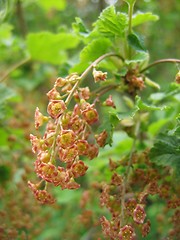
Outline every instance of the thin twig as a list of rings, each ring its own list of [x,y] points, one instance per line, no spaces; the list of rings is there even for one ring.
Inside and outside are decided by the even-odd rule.
[[[175,59],[171,58],[173,59],[169,58],[171,59],[161,59],[154,62],[150,64],[146,67],[140,71],[140,73],[144,72],[150,68],[156,65],[163,63],[180,63],[180,60],[179,59]]]
[[[10,68],[9,70],[5,72],[3,76],[0,78],[0,82],[2,82],[14,71],[21,66],[25,64],[29,61],[30,61],[30,57],[29,57],[25,59],[24,59],[21,61],[15,64],[11,67]]]

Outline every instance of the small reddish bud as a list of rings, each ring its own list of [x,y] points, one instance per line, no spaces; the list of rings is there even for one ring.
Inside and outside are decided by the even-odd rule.
[[[115,173],[112,175],[111,182],[112,184],[118,186],[122,184],[123,180],[121,176],[119,174]]]
[[[86,88],[79,88],[79,90],[75,92],[74,97],[76,98],[74,99],[80,100],[81,99],[88,100],[90,96],[90,91],[88,87],[84,87]]]
[[[104,104],[107,106],[109,106],[115,108],[116,108],[116,107],[113,101],[112,96],[113,95],[109,95],[109,96],[106,100]]]
[[[55,82],[54,87],[63,87],[66,83],[67,82],[66,79],[60,77],[58,78],[57,78]]]
[[[34,153],[38,153],[41,149],[41,139],[37,138],[37,136],[35,136],[32,134],[30,134],[30,139],[32,146],[32,152]]]
[[[35,111],[35,129],[38,130],[40,126],[41,127],[43,124],[43,123],[47,121],[48,119],[48,117],[44,116],[43,115],[39,110],[38,106]]]
[[[107,72],[97,71],[94,67],[93,71],[93,75],[95,82],[101,81],[105,81],[107,78]]]
[[[104,131],[97,135],[95,135],[95,138],[97,142],[100,147],[104,147],[106,143],[106,140],[108,136],[107,132],[104,130]]]
[[[47,110],[48,114],[54,119],[58,118],[59,116],[63,114],[66,109],[66,106],[63,100],[53,100],[55,101],[50,101],[48,105]]]
[[[110,236],[111,232],[111,225],[109,221],[104,217],[104,216],[100,218],[100,222],[101,224],[102,230],[105,236]]]
[[[151,224],[149,220],[147,222],[142,225],[141,232],[143,237],[146,237],[150,231]]]
[[[96,145],[94,144],[90,145],[89,143],[88,154],[88,158],[91,160],[98,156],[99,151],[99,147]]]
[[[70,190],[77,189],[81,186],[76,182],[75,182],[74,178],[71,178],[70,180],[65,186],[66,189],[72,189]],[[63,189],[63,188],[62,187],[62,189]]]
[[[60,93],[57,91],[55,87],[51,89],[47,94],[47,95],[50,101],[51,100],[57,100],[61,99]]]

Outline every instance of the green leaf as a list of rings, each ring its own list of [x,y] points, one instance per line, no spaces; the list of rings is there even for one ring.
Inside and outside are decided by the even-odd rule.
[[[2,43],[11,37],[12,33],[13,26],[7,23],[3,23],[5,24],[1,24],[0,27],[0,42],[2,42]]]
[[[180,177],[180,136],[172,135],[168,135],[164,133],[162,134],[160,134],[158,138],[150,152],[150,157],[151,161],[161,166],[169,166],[173,168],[177,177]]]
[[[58,10],[64,10],[66,6],[66,0],[49,0],[51,1],[47,0],[38,0],[37,2],[44,10],[48,11],[52,9],[52,8]]]
[[[133,27],[144,23],[150,21],[156,21],[160,18],[158,16],[151,13],[152,12],[141,13],[143,12],[138,12],[134,15],[133,16],[132,21],[132,25]]]
[[[160,119],[155,122],[153,122],[153,123],[149,125],[148,129],[148,133],[149,133],[154,136],[157,135],[157,134],[161,129],[163,126],[167,124],[167,122],[171,119],[167,118],[163,118],[165,119]]]
[[[171,83],[169,89],[165,92],[160,92],[151,94],[149,98],[150,100],[155,102],[164,100],[166,99],[167,101],[167,98],[172,97],[174,98],[176,95],[177,94],[179,94],[180,92],[180,85],[175,83]]]
[[[11,171],[13,170],[9,167],[11,166],[1,165],[0,166],[0,184],[2,184],[9,180],[10,180],[11,176]]]
[[[81,72],[87,68],[89,64],[95,60],[102,55],[106,53],[112,44],[110,40],[106,38],[101,38],[93,40],[91,43],[90,43],[81,51],[80,58],[80,62],[71,69],[72,72]]]
[[[4,84],[0,84],[0,104],[1,104],[13,99],[13,98],[17,96],[16,92],[10,88],[5,86]]]
[[[50,63],[55,64],[60,64],[64,63],[67,59],[66,53],[64,50],[70,49],[75,47],[78,45],[79,41],[78,37],[70,33],[63,33],[55,34],[48,32],[41,32],[39,33],[32,33],[28,34],[27,39],[27,46],[32,58],[32,59]]]
[[[112,5],[103,10],[103,11],[100,15],[98,20],[94,24],[98,31],[104,35],[107,36],[112,37],[116,36],[123,37],[128,24],[128,18],[126,14],[117,12],[115,11],[115,7]]]
[[[144,47],[141,39],[135,34],[129,34],[127,38],[128,39],[128,43],[131,47],[137,51],[146,51]]]

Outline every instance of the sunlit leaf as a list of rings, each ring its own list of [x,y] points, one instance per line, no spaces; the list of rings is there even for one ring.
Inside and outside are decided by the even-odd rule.
[[[126,14],[118,12],[115,11],[115,8],[112,4],[111,6],[107,8],[100,14],[99,18],[95,23],[94,25],[97,27],[98,31],[105,35],[105,36],[109,36],[113,37],[116,36],[123,37],[128,23],[128,19]]]
[[[143,13],[141,12],[137,12],[134,16],[133,14],[132,22],[132,26],[136,26],[144,23],[150,21],[156,21],[160,18],[158,16],[153,14],[150,12]]]
[[[75,36],[70,33],[63,33],[55,34],[48,32],[41,32],[39,33],[32,33],[28,34],[27,39],[27,46],[32,58],[33,59],[54,64],[60,64],[66,61],[67,59],[67,55],[65,51],[64,50],[70,49],[76,47],[79,42],[79,38]]]
[[[105,38],[101,38],[94,40],[90,43],[81,51],[80,58],[80,63],[74,66],[72,70],[70,71],[81,72],[87,67],[88,67],[89,63],[90,63],[95,60],[99,57],[107,52],[109,48],[112,44],[110,40]]]
[[[66,6],[66,0],[49,0],[51,1],[47,0],[37,0],[37,3],[43,8],[47,11],[53,8],[54,9],[60,10],[64,10]]]

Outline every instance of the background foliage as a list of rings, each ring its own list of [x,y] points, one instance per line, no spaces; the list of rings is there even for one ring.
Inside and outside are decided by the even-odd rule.
[[[108,26],[104,25],[96,20],[102,10],[115,1],[65,0],[58,1],[36,0],[20,0],[8,1],[0,0],[0,7],[0,148],[0,219],[1,223],[0,236],[10,236],[10,239],[33,239],[78,239],[93,239],[94,230],[89,227],[95,225],[98,218],[105,210],[99,208],[97,199],[92,197],[85,210],[82,206],[82,193],[96,182],[106,181],[110,180],[110,174],[106,169],[110,157],[117,160],[131,149],[132,138],[123,131],[118,131],[113,137],[112,149],[107,145],[100,154],[98,161],[88,162],[89,168],[87,176],[81,179],[82,189],[73,192],[65,190],[54,189],[58,202],[53,207],[42,206],[35,202],[31,193],[27,187],[27,179],[34,179],[33,168],[34,159],[29,141],[29,134],[34,131],[34,110],[37,104],[45,114],[47,101],[46,94],[53,84],[57,76],[65,76],[70,72],[81,72],[87,67],[88,63],[107,51],[111,45],[110,37],[112,32],[108,30]],[[155,104],[169,105],[167,110],[155,109],[151,106],[145,106],[138,98],[135,107],[129,116],[138,108],[150,111],[151,115],[149,127],[145,123],[143,131],[149,133],[149,142],[144,144],[152,146],[153,138],[158,135],[157,140],[151,151],[152,160],[160,166],[173,166],[175,177],[179,176],[179,163],[175,160],[179,159],[179,122],[175,119],[179,110],[178,104],[179,98],[176,88],[173,84],[169,86],[178,71],[176,65],[160,65],[151,70],[148,76],[160,84],[161,90],[152,94],[152,90],[147,90],[143,97],[150,100]],[[175,0],[167,1],[138,1],[134,8],[146,12],[150,11],[159,16],[159,20],[155,22],[149,22],[136,28],[143,37],[143,46],[136,44],[136,49],[145,47],[149,50],[151,58],[150,62],[162,58],[176,58],[180,55],[179,36],[180,31],[179,20],[180,2]],[[144,239],[163,239],[170,228],[168,221],[163,220],[165,212],[163,202],[153,197],[149,201],[148,215],[152,222],[152,233]],[[103,39],[96,38],[96,32],[89,33],[95,20],[95,26],[105,34]],[[115,4],[118,10],[127,11],[127,6],[123,1],[119,1]],[[116,101],[120,101],[121,110],[127,110],[121,101],[115,94]],[[115,117],[109,121],[115,125],[117,113],[113,113]],[[113,30],[122,36],[123,32],[116,28]],[[105,64],[101,66],[113,69],[113,65]],[[82,51],[83,46],[89,43],[88,47]],[[96,215],[90,213],[92,208]],[[100,226],[94,232],[99,232]],[[123,115],[118,115],[119,119]],[[160,147],[163,151],[159,152]]]

